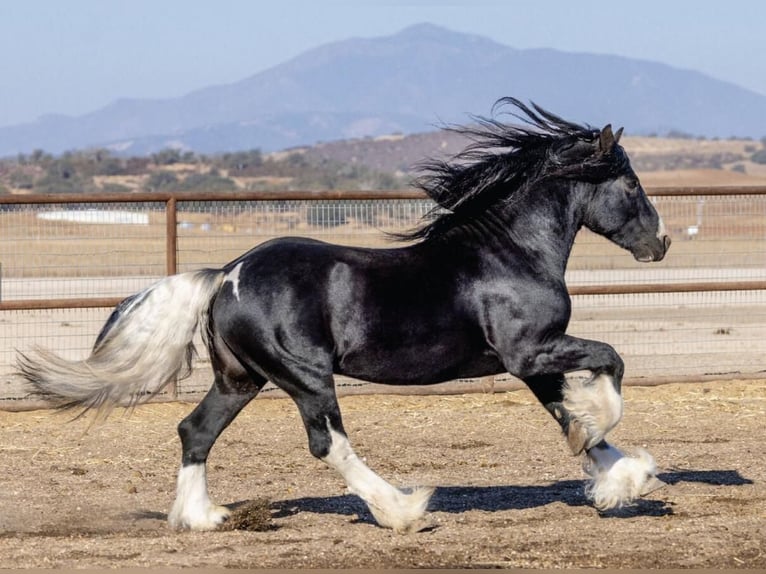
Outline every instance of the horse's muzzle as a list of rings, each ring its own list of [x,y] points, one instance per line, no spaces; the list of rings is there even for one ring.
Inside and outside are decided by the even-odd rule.
[[[665,256],[670,247],[671,243],[671,239],[669,235],[663,235],[661,239],[661,244],[662,242],[663,249],[659,256],[655,257],[654,261],[661,261]]]
[[[663,260],[671,244],[671,238],[667,235],[663,235],[662,237],[656,238],[658,239],[651,247],[647,246],[646,249],[636,250],[633,254],[635,259],[640,262],[657,262]]]

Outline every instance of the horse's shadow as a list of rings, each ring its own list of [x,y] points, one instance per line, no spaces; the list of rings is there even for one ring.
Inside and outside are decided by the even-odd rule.
[[[683,482],[694,482],[720,486],[739,486],[753,484],[753,481],[744,477],[736,470],[693,470],[673,469],[668,472],[657,474],[658,478],[667,484],[674,485]]]
[[[473,510],[493,512],[530,509],[560,502],[572,507],[587,506],[591,505],[584,495],[585,482],[581,480],[567,480],[541,486],[455,486],[437,487],[428,505],[428,511],[458,514]],[[303,512],[324,513],[355,516],[358,522],[375,523],[366,506],[358,497],[351,495],[330,497],[309,497],[273,502],[271,506],[274,518],[290,516]],[[752,480],[742,477],[737,470],[673,470],[658,474],[658,478],[670,486],[685,482],[694,482],[725,486],[752,484]],[[638,516],[665,516],[673,514],[672,503],[643,498],[625,508],[599,513],[603,518],[624,518]]]
[[[453,514],[459,514],[473,510],[496,512],[511,510],[521,510],[545,506],[559,501],[573,507],[590,505],[584,494],[584,481],[566,480],[543,486],[445,486],[436,488],[427,508],[428,512],[441,512]],[[331,497],[309,497],[273,502],[271,506],[274,518],[281,518],[305,512],[323,514],[327,513],[357,517],[353,522],[376,523],[363,501],[355,495],[342,495]],[[672,514],[672,508],[660,501],[640,499],[635,505],[618,510],[601,513],[602,516],[618,517],[642,515],[659,516]]]
[[[560,502],[572,507],[591,505],[584,495],[584,480],[565,480],[542,486],[453,486],[437,487],[428,505],[428,511],[458,514],[473,510],[492,512],[530,509]],[[375,524],[374,520],[367,507],[359,497],[351,495],[325,497],[306,497],[271,502],[272,518],[283,518],[305,512],[320,514],[335,514],[355,517],[354,522]],[[668,485],[674,485],[685,482],[694,482],[722,486],[739,486],[754,483],[735,470],[683,470],[677,469],[657,474],[658,478]],[[623,518],[639,516],[665,516],[673,514],[672,503],[642,498],[633,505],[621,509],[598,513],[603,518]],[[164,518],[162,514],[146,511],[134,513],[134,518]],[[240,501],[228,505],[233,511],[249,501]]]

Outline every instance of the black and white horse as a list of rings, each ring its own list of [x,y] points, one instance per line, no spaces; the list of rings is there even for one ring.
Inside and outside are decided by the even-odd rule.
[[[209,501],[205,463],[216,438],[270,379],[296,402],[306,428],[310,452],[341,474],[352,492],[364,499],[379,524],[401,532],[411,529],[424,514],[432,489],[399,490],[370,469],[355,453],[344,430],[333,380],[336,373],[374,382],[400,385],[433,383],[508,372],[523,380],[561,426],[573,454],[585,453],[585,467],[591,476],[586,492],[599,510],[623,505],[653,487],[655,464],[648,452],[626,457],[604,439],[621,418],[623,361],[610,345],[567,335],[571,304],[563,276],[577,231],[584,226],[625,248],[639,261],[661,261],[671,243],[662,222],[645,193],[616,134],[608,125],[600,130],[567,121],[541,108],[505,97],[520,125],[508,125],[495,119],[478,118],[475,126],[459,129],[474,142],[451,162],[431,162],[417,184],[441,207],[441,212],[409,236],[411,244],[383,249],[344,247],[307,239],[283,238],[266,242],[219,269],[205,269],[168,277],[120,303],[104,326],[88,359],[71,362],[41,349],[19,356],[19,370],[36,391],[57,399],[59,406],[102,410],[143,401],[189,370],[195,329],[203,329],[215,378],[207,395],[179,427],[183,460],[169,522],[175,528],[212,529],[227,519],[230,510]],[[586,380],[565,379],[564,373],[586,370],[593,374]]]

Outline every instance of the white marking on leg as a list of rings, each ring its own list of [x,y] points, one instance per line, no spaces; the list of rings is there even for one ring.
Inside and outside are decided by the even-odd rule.
[[[176,498],[168,518],[171,527],[178,529],[205,530],[213,530],[230,516],[230,512],[226,507],[215,505],[209,500],[206,477],[206,467],[204,463],[182,466],[178,475]]]
[[[239,277],[242,264],[240,261],[225,277],[224,282],[228,281],[232,283],[232,290],[233,294],[238,301],[240,300],[239,289]]]
[[[433,492],[433,488],[414,488],[411,493],[406,493],[394,487],[374,472],[359,459],[345,436],[329,428],[328,422],[328,429],[332,440],[329,454],[322,460],[341,474],[346,482],[350,491],[359,496],[366,502],[377,522],[382,526],[391,528],[397,532],[410,532],[418,529],[420,521],[424,515],[430,497]]]
[[[614,387],[613,378],[605,373],[588,380],[568,379],[563,389],[563,406],[570,414],[570,445],[572,445],[572,433],[578,433],[583,435],[578,442],[578,448],[589,449],[598,444],[611,429],[618,423],[622,416],[623,406],[622,397]]]
[[[618,449],[604,442],[588,451],[584,469],[591,477],[586,486],[586,495],[600,511],[626,506],[636,499],[662,486],[663,482],[656,478],[656,465],[652,456],[641,448],[635,457],[626,456]]]

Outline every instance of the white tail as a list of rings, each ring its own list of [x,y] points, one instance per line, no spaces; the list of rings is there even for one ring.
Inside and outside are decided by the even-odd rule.
[[[55,399],[62,408],[96,409],[102,413],[118,405],[134,405],[148,399],[173,381],[190,373],[193,350],[192,338],[198,326],[206,324],[209,307],[224,278],[224,271],[205,269],[165,278],[119,304],[115,309],[99,335],[90,356],[86,360],[74,361],[66,360],[49,351],[39,348],[28,354],[19,353],[18,368],[23,377],[31,384],[35,393]]]

